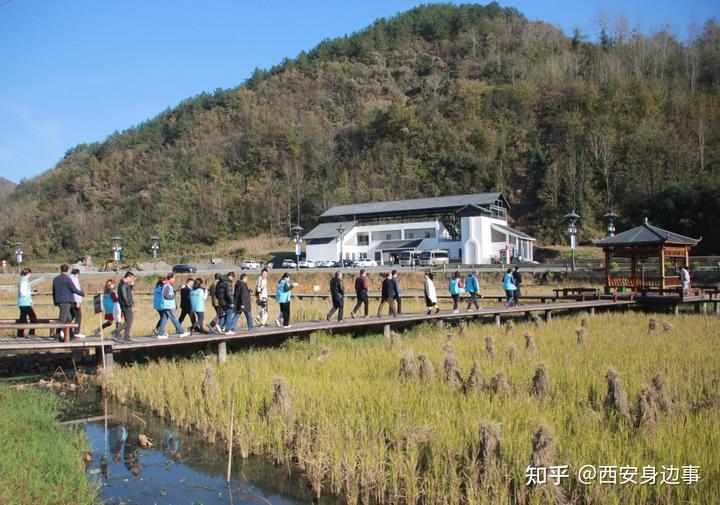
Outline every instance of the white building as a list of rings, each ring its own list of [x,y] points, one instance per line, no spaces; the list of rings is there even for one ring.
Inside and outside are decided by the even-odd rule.
[[[508,226],[507,217],[508,203],[502,193],[483,193],[477,194],[335,206],[320,216],[320,223],[303,237],[306,244],[306,258],[312,261],[339,260],[341,253],[345,259],[371,258],[382,264],[387,263],[404,251],[442,249],[447,251],[451,260],[465,264],[483,264],[501,256],[507,262],[506,253],[516,261],[533,261],[533,238]]]

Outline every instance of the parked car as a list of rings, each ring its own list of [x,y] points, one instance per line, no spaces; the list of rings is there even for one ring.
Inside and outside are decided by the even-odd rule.
[[[241,269],[249,269],[253,270],[258,269],[260,268],[260,264],[256,261],[252,260],[245,260],[241,265]]]
[[[343,260],[335,262],[335,267],[340,268],[350,268],[352,267],[354,262],[351,260],[347,259],[343,259]]]
[[[378,266],[376,261],[369,258],[363,258],[365,259],[360,259],[355,261],[352,263],[352,267],[357,268],[370,267],[374,267]]]
[[[336,266],[337,262],[330,260],[325,260],[317,263],[316,266],[319,268],[332,268]]]
[[[299,268],[315,268],[316,266],[314,262],[309,260],[300,260],[298,264]]]
[[[173,266],[172,271],[175,273],[196,273],[197,271],[197,267],[187,264],[178,264]]]
[[[297,268],[297,265],[295,261],[291,259],[284,259],[282,263],[282,268]]]

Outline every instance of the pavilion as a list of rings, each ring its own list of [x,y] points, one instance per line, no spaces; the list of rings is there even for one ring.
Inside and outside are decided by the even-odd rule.
[[[605,255],[605,290],[608,294],[614,289],[623,288],[635,291],[658,290],[661,294],[664,290],[675,289],[681,286],[680,276],[676,271],[681,265],[689,268],[689,256],[691,248],[698,244],[701,240],[674,233],[649,224],[646,217],[642,225],[609,237],[595,241],[595,245],[603,248]],[[630,260],[630,276],[612,276],[611,265],[613,258],[626,258]],[[672,262],[675,268],[669,276],[666,267],[666,262]]]

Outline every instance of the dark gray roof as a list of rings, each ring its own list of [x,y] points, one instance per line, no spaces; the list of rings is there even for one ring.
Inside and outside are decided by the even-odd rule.
[[[320,223],[309,232],[302,237],[306,240],[317,239],[336,239],[339,235],[337,229],[339,225],[342,225],[345,233],[354,227],[357,223],[357,221],[344,221],[340,222]]]
[[[498,230],[524,239],[531,240],[536,240],[536,239],[524,233],[506,226],[494,223],[491,223],[491,227],[498,229]]]
[[[602,246],[643,245],[663,244],[667,243],[671,244],[696,245],[701,239],[696,239],[665,230],[649,224],[646,220],[642,225],[622,232],[610,237],[594,241],[595,245]]]
[[[419,246],[423,239],[414,239],[412,240],[395,240],[383,241],[375,248],[380,250],[399,249],[414,249]]]
[[[496,192],[494,193],[487,193],[445,196],[441,197],[366,203],[334,206],[321,215],[321,218],[344,217],[356,217],[371,215],[415,214],[433,212],[454,212],[468,205],[486,206],[494,204],[500,199],[506,208],[510,207],[502,193]]]

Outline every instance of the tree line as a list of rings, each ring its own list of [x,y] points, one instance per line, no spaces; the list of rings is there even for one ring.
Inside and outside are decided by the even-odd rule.
[[[329,40],[268,70],[258,70],[239,87],[197,95],[137,126],[110,136],[102,143],[82,144],[70,149],[56,167],[38,177],[20,183],[7,198],[0,221],[0,242],[8,253],[16,240],[23,241],[27,253],[40,257],[107,252],[110,235],[123,235],[129,255],[146,255],[149,235],[161,235],[165,250],[180,251],[188,243],[212,246],[216,241],[263,233],[286,234],[296,221],[309,230],[323,211],[336,204],[501,190],[510,198],[515,226],[549,243],[567,241],[561,216],[573,209],[581,214],[580,240],[603,236],[602,215],[611,209],[620,215],[618,229],[636,225],[647,215],[653,223],[693,236],[704,236],[701,251],[720,252],[720,239],[711,235],[720,214],[720,168],[718,161],[720,66],[720,28],[714,19],[692,30],[686,42],[665,28],[648,34],[628,28],[622,19],[602,24],[599,43],[590,42],[577,30],[571,38],[549,24],[527,21],[517,10],[490,5],[425,5],[342,38]]]

